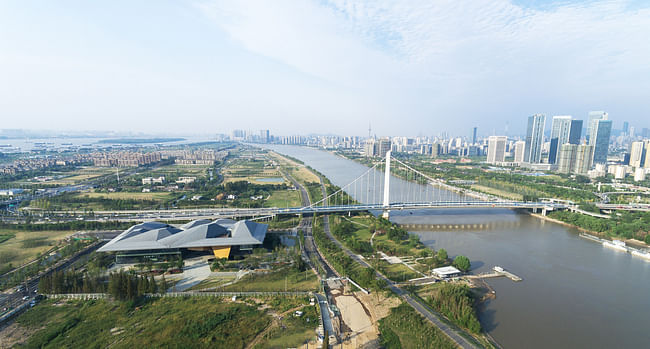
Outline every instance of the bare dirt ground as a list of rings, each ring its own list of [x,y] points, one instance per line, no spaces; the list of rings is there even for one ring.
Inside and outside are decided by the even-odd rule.
[[[400,300],[394,297],[387,298],[380,294],[375,294],[367,295],[361,292],[342,294],[338,289],[332,292],[336,304],[339,309],[347,331],[343,333],[343,348],[378,347],[378,339],[379,335],[378,326],[378,321],[388,315],[391,308],[399,305]]]
[[[9,325],[5,327],[0,330],[0,348],[10,348],[23,343],[34,333],[39,329],[29,329],[14,322]]]

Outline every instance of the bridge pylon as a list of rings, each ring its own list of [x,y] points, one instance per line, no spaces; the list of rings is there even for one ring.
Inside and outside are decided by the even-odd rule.
[[[382,217],[389,220],[390,194],[390,174],[391,154],[390,150],[386,153],[385,168],[384,189],[383,208],[384,206]]]

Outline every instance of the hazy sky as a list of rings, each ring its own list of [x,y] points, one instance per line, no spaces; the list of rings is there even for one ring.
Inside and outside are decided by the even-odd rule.
[[[585,118],[589,110],[607,110],[617,129],[624,120],[638,127],[650,127],[650,3],[646,1],[545,1],[471,0],[347,1],[343,0],[201,1],[107,1],[0,0],[0,128],[9,128],[226,133],[233,128],[256,130],[269,128],[276,135],[308,132],[366,135],[369,121],[377,135],[434,135],[444,130],[467,136],[475,125],[481,134],[502,134],[507,121],[511,133],[524,132],[527,115],[539,112]]]

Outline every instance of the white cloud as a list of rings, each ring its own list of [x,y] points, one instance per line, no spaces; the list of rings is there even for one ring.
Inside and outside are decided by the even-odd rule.
[[[469,122],[478,122],[484,117],[504,113],[502,120],[523,117],[527,113],[541,111],[583,113],[596,106],[616,111],[628,111],[632,104],[637,110],[650,112],[648,101],[638,99],[639,91],[650,88],[650,47],[647,43],[650,36],[650,8],[632,9],[628,1],[563,2],[539,8],[525,8],[506,0],[470,0],[352,1],[348,0],[312,1],[233,2],[217,0],[201,3],[201,8],[234,39],[253,52],[275,59],[306,73],[338,83],[361,88],[386,106],[385,117],[396,117],[395,113],[409,114],[416,121],[427,115],[443,114],[467,118]],[[448,120],[437,120],[443,127],[453,127]]]

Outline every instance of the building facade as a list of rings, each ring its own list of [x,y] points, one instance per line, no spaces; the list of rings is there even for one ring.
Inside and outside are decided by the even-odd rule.
[[[505,150],[506,146],[507,138],[506,136],[490,136],[488,139],[488,145],[487,162],[491,164],[495,164],[505,161]]]
[[[594,152],[593,163],[607,163],[607,158],[610,138],[612,126],[612,121],[604,119],[599,119],[594,121],[591,135],[590,140],[588,144],[594,147]]]
[[[572,116],[553,116],[552,120],[551,135],[550,146],[548,158],[548,164],[554,164],[556,163],[559,150],[560,146],[564,144],[569,142],[569,138],[571,129]]]
[[[529,116],[528,120],[526,140],[525,141],[524,162],[533,163],[541,163],[541,157],[543,140],[543,136],[545,125],[546,116],[543,114],[537,114]]]

